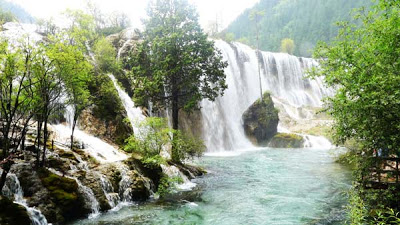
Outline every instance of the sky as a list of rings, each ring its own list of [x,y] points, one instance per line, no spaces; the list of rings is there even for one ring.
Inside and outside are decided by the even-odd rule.
[[[188,0],[197,6],[200,18],[200,23],[205,29],[211,21],[219,20],[218,21],[222,26],[224,28],[246,9],[251,7],[260,0]],[[55,18],[67,8],[76,9],[84,9],[86,5],[86,0],[8,0],[10,1],[18,3],[35,17],[42,18]],[[146,14],[145,9],[149,0],[91,0],[97,4],[104,13],[110,13],[116,11],[123,12],[129,15],[133,27],[141,27],[141,20]]]

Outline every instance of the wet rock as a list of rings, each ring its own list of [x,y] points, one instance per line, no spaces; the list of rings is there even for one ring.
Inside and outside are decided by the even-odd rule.
[[[92,190],[95,197],[99,203],[100,209],[101,211],[105,211],[110,209],[112,208],[109,202],[108,201],[106,196],[102,187],[101,181],[100,174],[93,171],[89,171],[84,175],[86,176],[81,177],[80,180],[82,184],[86,186]]]
[[[295,134],[281,133],[279,133],[273,137],[268,146],[268,147],[277,148],[303,148],[304,146],[305,141],[303,137],[299,135]]]
[[[31,221],[29,216],[25,208],[25,207],[22,206],[18,204],[14,203],[9,199],[5,198],[0,195],[0,224],[5,225],[16,225],[31,224]]]
[[[275,108],[270,93],[265,93],[263,96],[262,102],[260,98],[250,106],[245,112],[242,117],[245,133],[250,140],[255,144],[259,146],[266,146],[271,139],[277,132],[277,128],[279,121],[278,112]]]

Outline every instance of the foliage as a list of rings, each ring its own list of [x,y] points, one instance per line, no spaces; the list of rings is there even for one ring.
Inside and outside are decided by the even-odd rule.
[[[68,35],[70,42],[74,45],[78,46],[81,50],[81,51],[86,53],[90,56],[89,48],[95,41],[98,37],[98,34],[96,32],[96,28],[93,16],[87,14],[81,10],[72,10],[68,9],[65,13],[66,17],[70,20],[70,25],[66,31]]]
[[[187,0],[157,0],[150,3],[148,10],[148,18],[145,22],[144,41],[140,44],[139,49],[134,58],[133,69],[134,95],[135,102],[141,105],[146,105],[150,100],[156,109],[162,109],[167,108],[172,109],[172,114],[173,128],[178,130],[178,115],[180,109],[190,111],[198,107],[198,102],[204,98],[213,100],[226,89],[224,69],[227,65],[222,59],[222,55],[215,47],[213,42],[208,40],[206,34],[204,34],[198,22],[198,16],[193,6],[189,4]]]
[[[227,33],[225,34],[223,39],[225,40],[223,41],[229,42],[233,42],[235,40],[235,36],[234,33]]]
[[[289,54],[293,54],[295,49],[295,45],[293,40],[288,38],[286,38],[281,41],[281,52],[287,53]]]
[[[169,153],[169,146],[174,146],[171,156],[173,161],[178,163],[190,157],[201,156],[205,149],[204,145],[201,141],[194,138],[188,137],[179,131],[169,128],[164,118],[150,117],[141,123],[142,130],[146,130],[139,134],[133,135],[127,139],[124,148],[125,151],[138,154],[142,156],[142,162],[149,167],[155,167],[166,162],[159,154],[164,151]]]
[[[340,29],[338,35],[331,44],[320,43],[315,53],[315,57],[320,58],[320,67],[313,70],[311,74],[315,76],[324,76],[327,85],[336,89],[336,95],[327,99],[326,110],[334,119],[334,139],[336,143],[342,144],[351,140],[357,143],[350,151],[348,161],[354,164],[356,182],[355,187],[358,197],[354,197],[355,207],[351,212],[356,224],[365,219],[365,223],[378,224],[397,224],[397,213],[400,209],[398,202],[399,196],[399,185],[390,185],[386,187],[364,188],[369,183],[372,169],[382,162],[382,158],[376,157],[376,152],[382,149],[387,150],[389,155],[394,157],[399,155],[400,141],[399,133],[400,129],[400,74],[399,51],[400,41],[398,37],[400,32],[400,4],[395,1],[382,0],[368,12],[361,8],[355,16],[359,23],[353,24],[346,22],[339,23]]]
[[[400,121],[400,80],[398,56],[398,48],[400,41],[398,37],[400,21],[400,7],[396,5],[386,6],[383,0],[373,11],[367,13],[360,11],[357,17],[363,22],[360,27],[347,23],[340,23],[341,29],[338,36],[331,45],[320,43],[315,53],[315,57],[325,59],[320,61],[321,65],[320,69],[314,71],[313,75],[324,76],[327,85],[336,88],[336,95],[328,99],[327,111],[335,120],[335,139],[337,143],[342,143],[351,138],[364,143],[370,149],[388,148],[392,153],[396,153],[400,145],[400,138],[398,134],[400,130],[400,125],[395,121]]]
[[[103,72],[106,73],[108,72],[113,73],[119,70],[119,65],[116,59],[116,51],[114,47],[112,45],[105,37],[99,39],[95,42],[93,50],[95,57],[96,62],[96,66]]]
[[[252,8],[246,10],[232,23],[228,27],[224,32],[230,32],[234,33],[237,39],[246,38],[249,40],[251,46],[257,46],[256,34],[258,29],[260,35],[260,50],[273,51],[280,51],[281,40],[285,38],[292,38],[298,47],[294,50],[294,55],[310,57],[312,50],[318,41],[331,41],[336,35],[338,30],[333,24],[338,20],[349,20],[351,9],[363,6],[371,6],[372,2],[368,0],[299,0],[295,1],[285,0],[262,0]],[[255,11],[265,11],[265,15],[259,21],[259,29],[254,25],[254,21],[251,20],[250,15]]]
[[[352,224],[356,225],[361,224],[366,224],[367,210],[364,203],[364,202],[357,191],[353,189],[349,192],[349,203],[347,207],[349,214],[349,219],[350,219],[349,223]]]
[[[178,176],[176,177],[171,178],[165,175],[161,177],[159,185],[157,190],[157,194],[161,197],[162,197],[170,193],[177,183],[178,184],[183,183],[183,182],[182,178]]]
[[[9,11],[5,11],[0,8],[0,25],[2,25],[7,22],[12,22],[16,20],[14,15],[10,12]]]
[[[114,12],[110,14],[104,14],[100,9],[98,5],[94,2],[89,0],[88,2],[87,0],[87,12],[94,20],[95,25],[97,33],[103,36],[107,36],[113,34],[119,33],[130,25],[129,17],[125,13],[115,12]]]
[[[205,151],[206,148],[202,140],[189,136],[180,131],[174,130],[173,134],[174,136],[173,141],[172,139],[173,146],[172,153],[171,158],[172,156],[172,161],[177,162],[181,162],[186,159],[191,158],[197,157],[201,157]]]
[[[3,13],[10,15],[12,15],[12,16],[12,20],[8,21],[7,21],[0,19],[0,20],[4,22],[8,22],[16,20],[20,21],[18,22],[31,23],[35,21],[35,20],[32,15],[27,12],[24,8],[17,4],[11,1],[4,0],[0,0],[0,8]],[[11,18],[11,17],[7,17],[10,18]]]
[[[161,118],[154,117],[150,117],[140,124],[140,127],[147,130],[141,134],[137,134],[133,135],[127,140],[127,144],[125,145],[124,150],[128,152],[133,152],[141,154],[145,158],[149,158],[154,156],[159,155],[162,150],[164,145],[170,141],[170,134],[171,130],[166,123],[165,119]]]

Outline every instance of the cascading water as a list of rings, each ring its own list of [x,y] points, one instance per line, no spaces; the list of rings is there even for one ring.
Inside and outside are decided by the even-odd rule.
[[[135,106],[134,102],[132,100],[126,92],[124,92],[118,84],[116,78],[112,75],[110,74],[109,76],[111,80],[112,80],[115,87],[126,111],[132,127],[134,132],[135,136],[140,136],[141,129],[139,129],[140,123],[145,120],[145,116],[143,114],[141,109]]]
[[[14,199],[14,202],[25,207],[31,220],[33,225],[46,225],[48,224],[46,219],[39,210],[35,209],[36,208],[29,207],[26,201],[23,196],[23,191],[19,181],[16,175],[11,173],[8,173],[6,183],[2,190],[2,194],[10,198]]]
[[[300,58],[283,53],[257,52],[249,47],[239,43],[228,43],[218,40],[215,43],[217,48],[221,50],[224,58],[229,64],[225,71],[228,88],[225,92],[224,96],[217,98],[215,102],[211,102],[205,99],[201,103],[201,110],[203,121],[203,135],[206,146],[209,152],[214,152],[219,151],[252,148],[253,146],[250,141],[246,138],[242,125],[242,115],[249,106],[257,100],[260,96],[258,73],[258,61],[261,65],[261,80],[263,91],[269,91],[275,97],[283,100],[292,107],[297,108],[303,106],[321,107],[323,97],[332,94],[332,90],[324,88],[322,80],[319,78],[312,80],[305,78],[305,70],[318,65],[315,60],[307,58]]]
[[[101,185],[104,193],[111,207],[112,208],[116,207],[120,201],[120,198],[118,194],[114,192],[114,189],[111,183],[107,177],[103,175],[101,175],[100,178]]]

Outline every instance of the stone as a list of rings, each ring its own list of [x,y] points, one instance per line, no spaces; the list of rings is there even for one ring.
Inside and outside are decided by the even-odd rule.
[[[305,141],[303,137],[299,135],[295,134],[282,133],[278,133],[273,137],[268,146],[268,147],[275,148],[303,148],[304,146]]]
[[[259,99],[250,106],[245,112],[242,117],[244,130],[246,135],[255,145],[262,146],[267,146],[272,137],[277,133],[277,128],[279,121],[278,110],[274,106],[270,93],[266,92],[263,96],[263,100]]]
[[[11,200],[4,197],[3,198],[0,194],[0,224],[5,225],[16,225],[31,224],[31,221],[27,211],[23,206],[12,202]]]

